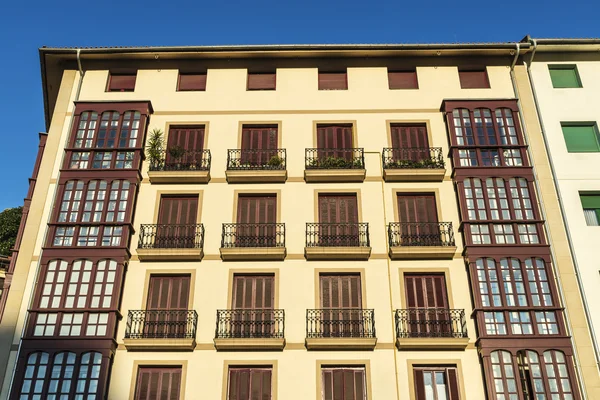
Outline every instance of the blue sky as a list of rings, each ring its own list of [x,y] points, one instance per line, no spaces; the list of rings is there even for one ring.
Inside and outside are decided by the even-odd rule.
[[[0,210],[22,204],[37,151],[38,132],[45,131],[38,52],[40,46],[133,46],[240,44],[335,43],[412,43],[517,41],[527,34],[537,37],[600,37],[597,20],[600,10],[600,2],[591,0],[574,0],[567,8],[564,1],[546,0],[487,2],[468,0],[457,2],[435,0],[410,2],[404,1],[309,0],[251,1],[137,1],[130,0],[95,2],[77,1],[14,1],[4,0],[0,6],[0,44],[3,51],[0,66],[0,157],[2,168],[0,174]]]

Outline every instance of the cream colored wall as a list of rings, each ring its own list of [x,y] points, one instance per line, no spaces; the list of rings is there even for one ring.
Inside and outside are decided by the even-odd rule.
[[[188,353],[151,352],[127,352],[122,345],[126,321],[120,322],[117,338],[119,344],[111,379],[110,398],[120,400],[130,395],[134,362],[148,360],[187,360],[186,398],[217,399],[222,395],[223,363],[229,360],[277,360],[279,399],[316,397],[316,361],[321,360],[361,360],[369,363],[373,400],[388,400],[408,396],[407,359],[460,360],[469,399],[477,400],[483,397],[483,386],[477,353],[474,347],[475,327],[469,318],[468,325],[471,342],[467,351],[421,352],[398,352],[394,347],[393,309],[402,307],[404,294],[400,290],[400,269],[448,269],[453,307],[465,309],[467,317],[471,314],[468,279],[460,253],[462,249],[456,200],[447,159],[447,177],[441,183],[383,183],[381,179],[381,148],[389,146],[385,121],[429,121],[433,147],[442,147],[444,155],[449,152],[443,115],[439,111],[442,100],[450,98],[513,98],[507,66],[488,67],[491,89],[460,89],[457,67],[418,67],[419,90],[388,90],[386,68],[348,68],[348,91],[317,91],[317,68],[277,69],[277,90],[272,92],[246,92],[246,69],[208,69],[207,91],[203,92],[176,92],[177,70],[139,70],[134,93],[105,93],[108,71],[86,71],[80,95],[80,101],[123,100],[151,100],[155,111],[148,128],[166,128],[168,123],[209,122],[207,147],[212,153],[211,182],[207,185],[151,185],[147,178],[147,163],[143,167],[143,176],[134,217],[134,227],[137,233],[141,223],[154,223],[158,191],[202,191],[202,220],[206,229],[204,259],[198,263],[138,262],[136,253],[138,235],[131,238],[132,259],[128,267],[121,310],[125,318],[130,309],[141,309],[145,295],[141,282],[151,270],[192,269],[196,270],[193,306],[199,315],[196,351]],[[286,310],[286,338],[288,346],[283,352],[216,352],[212,346],[217,308],[229,308],[227,296],[229,268],[256,270],[279,268],[279,307]],[[309,352],[304,349],[306,308],[315,308],[315,269],[363,270],[366,289],[366,307],[375,309],[378,344],[374,352]],[[232,222],[234,190],[281,190],[281,222],[285,222],[288,257],[285,262],[245,263],[224,263],[218,258],[222,223]],[[363,221],[370,224],[372,256],[368,262],[308,262],[303,258],[305,222],[314,222],[314,190],[348,190],[360,191]],[[457,255],[452,261],[390,261],[387,255],[386,223],[395,221],[393,192],[397,190],[438,191],[442,221],[453,221],[458,248]],[[255,185],[228,185],[225,180],[226,150],[237,147],[238,121],[272,121],[281,121],[282,147],[287,149],[289,182],[283,184]],[[308,184],[304,183],[304,148],[313,147],[313,122],[320,120],[356,121],[359,146],[365,148],[367,178],[364,183]],[[75,88],[70,88],[57,105],[51,129],[52,147],[45,161],[44,183],[57,178],[64,145],[68,137]],[[24,242],[32,243],[31,256],[39,256],[55,185],[53,180],[36,204],[40,216],[35,227],[29,226]],[[27,277],[26,295],[31,292],[35,276],[32,271]],[[15,345],[24,323],[22,316],[16,327]],[[17,314],[25,316],[26,305],[24,301]],[[70,85],[75,83],[75,72],[69,71]],[[10,366],[4,382],[10,380]]]
[[[560,125],[561,121],[598,121],[600,101],[597,95],[600,84],[597,78],[600,74],[600,62],[577,62],[579,72],[584,87],[577,89],[554,89],[551,82],[547,62],[535,62],[530,66],[540,108],[539,118],[542,119],[562,198],[565,214],[561,215],[557,193],[545,148],[528,76],[524,66],[518,66],[516,71],[520,100],[529,137],[530,155],[536,169],[540,200],[544,205],[546,213],[546,226],[555,256],[555,267],[565,300],[564,305],[571,325],[575,352],[578,357],[586,392],[590,399],[600,398],[600,380],[591,340],[589,326],[585,316],[580,292],[562,217],[566,218],[573,241],[574,248],[585,292],[597,334],[600,327],[600,269],[595,252],[600,231],[598,227],[588,227],[585,222],[578,191],[600,190],[600,153],[568,153]]]

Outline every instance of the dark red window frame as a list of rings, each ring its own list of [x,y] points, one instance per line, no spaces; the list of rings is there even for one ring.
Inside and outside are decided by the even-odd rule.
[[[390,90],[417,89],[419,88],[418,81],[417,70],[388,70],[388,85]]]
[[[320,71],[318,73],[318,90],[348,90],[348,82],[347,71],[340,72]]]
[[[463,69],[459,68],[459,77],[462,90],[463,89],[471,89],[486,88],[490,88],[490,83],[486,67],[479,69]]]
[[[133,73],[110,73],[106,91],[111,92],[132,92],[135,90],[135,86],[137,78],[137,72]]]
[[[248,71],[247,78],[247,90],[251,91],[256,90],[276,90],[276,72],[252,72]]]
[[[207,73],[182,73],[180,72],[178,76],[177,91],[206,91]]]

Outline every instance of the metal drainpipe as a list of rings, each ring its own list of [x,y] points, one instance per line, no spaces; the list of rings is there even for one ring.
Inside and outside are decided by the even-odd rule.
[[[573,345],[573,341],[571,333],[572,329],[568,311],[565,307],[564,311],[565,315],[565,324],[568,336],[571,336],[571,342],[575,356],[574,361],[576,372],[579,378],[577,382],[583,399],[588,399],[587,394],[584,389],[581,378],[582,374],[580,366],[578,362],[578,355],[576,347]],[[559,275],[556,271],[556,258],[553,247],[550,245],[550,256],[552,263],[552,267],[561,303],[563,306],[565,303],[564,293],[562,289],[562,283]],[[532,161],[532,169],[534,177],[534,184],[537,194],[541,193],[534,160],[535,158],[533,152],[528,152],[528,156]],[[513,91],[517,100],[519,100],[518,89],[514,72],[514,68],[515,62],[512,63],[510,73]],[[541,196],[537,196],[541,215],[544,220],[546,214],[545,204]],[[529,144],[529,139],[526,125],[523,122],[522,128],[525,144]],[[517,102],[520,119],[524,122],[524,118],[521,103]],[[552,241],[549,229],[544,229],[549,242]],[[535,46],[532,54],[535,54]],[[537,110],[537,101],[536,108]]]
[[[592,320],[590,315],[589,306],[581,278],[579,264],[577,259],[572,237],[570,232],[568,220],[565,216],[566,215],[560,186],[557,178],[556,171],[545,128],[540,109],[535,86],[530,67],[533,61],[537,47],[537,43],[535,39],[530,39],[534,49],[528,64],[524,62],[532,89],[533,96],[537,114],[539,117],[541,131],[552,174],[553,182],[557,192],[560,211],[567,236],[567,240],[575,269],[575,274],[582,299],[585,314],[589,327],[592,341],[594,349],[594,353],[597,366],[600,366],[600,352]]]
[[[22,347],[22,339],[29,320],[29,313],[27,313],[20,336],[19,345],[12,372],[8,394],[7,398],[11,398],[16,371]],[[76,49],[76,57],[79,74],[79,78],[74,101],[78,101],[80,95],[82,83],[84,76],[84,72],[82,68],[80,57],[81,49]],[[28,303],[29,305],[28,309],[32,308],[35,294],[35,289],[32,289]],[[50,212],[48,218],[44,232],[44,241],[47,240],[48,227],[48,223],[50,223],[52,212]],[[41,260],[38,260],[35,275],[36,279],[34,284],[38,283],[37,277],[39,276],[41,265]],[[56,185],[53,196],[52,204],[56,204],[56,200],[57,198],[59,185]],[[71,134],[75,119],[73,114],[68,131]],[[63,165],[65,154],[63,150],[63,156],[59,165]]]

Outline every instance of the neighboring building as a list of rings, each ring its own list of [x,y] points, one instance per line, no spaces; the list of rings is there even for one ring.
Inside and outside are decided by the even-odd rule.
[[[534,47],[528,43],[443,45],[360,45],[65,49],[40,49],[48,136],[33,174],[38,180],[18,251],[0,337],[1,398],[17,399],[62,398],[156,399],[447,399],[596,398],[600,386],[595,361],[585,356],[592,344],[579,291],[562,291],[556,282],[574,273],[570,258],[553,239],[565,233],[558,213],[543,214],[556,199],[552,182],[547,182],[546,164],[536,164],[544,151],[523,59]],[[147,150],[158,129],[164,132],[166,149]]]
[[[7,292],[6,293],[4,285],[6,278],[6,273],[9,268],[10,261],[9,257],[1,255],[0,256],[0,304],[4,303],[3,302],[3,296],[5,296]],[[0,315],[0,321],[1,319],[1,313]]]

